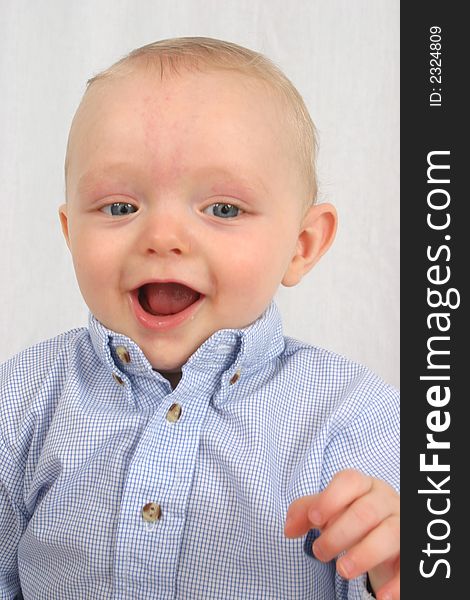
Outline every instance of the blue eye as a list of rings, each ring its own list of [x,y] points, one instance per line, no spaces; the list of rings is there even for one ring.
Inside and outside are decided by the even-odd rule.
[[[117,202],[103,207],[101,211],[111,216],[125,216],[133,213],[137,211],[137,209],[133,204],[121,202]]]
[[[243,211],[239,208],[231,204],[223,203],[216,203],[207,207],[203,212],[210,215],[222,218],[233,218],[239,216]]]

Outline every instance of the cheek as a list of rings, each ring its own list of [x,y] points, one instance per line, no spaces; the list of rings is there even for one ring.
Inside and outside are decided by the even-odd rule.
[[[105,236],[96,236],[91,233],[82,233],[71,240],[71,249],[75,270],[78,278],[80,282],[88,282],[95,285],[101,283],[101,285],[107,280],[115,267],[118,254],[112,244],[108,243]]]
[[[223,284],[225,288],[240,297],[249,294],[253,300],[255,294],[260,297],[274,293],[284,273],[284,262],[277,249],[270,244],[251,243],[246,240],[238,243],[235,247],[218,258],[216,271],[219,275],[219,283]]]

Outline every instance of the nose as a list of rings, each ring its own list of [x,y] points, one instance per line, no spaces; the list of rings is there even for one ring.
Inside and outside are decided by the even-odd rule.
[[[182,210],[178,210],[174,207],[159,207],[159,208],[151,210],[145,216],[143,229],[139,232],[140,241],[140,245],[144,253],[149,254],[154,254],[160,256],[178,256],[189,253],[191,247],[190,232],[190,228],[188,222],[188,215],[184,215]]]

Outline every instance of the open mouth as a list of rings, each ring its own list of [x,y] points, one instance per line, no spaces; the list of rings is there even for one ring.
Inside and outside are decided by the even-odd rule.
[[[201,298],[201,294],[189,287],[183,284],[175,282],[153,282],[141,286],[138,290],[138,300],[140,305],[145,312],[154,316],[166,316],[178,314],[184,311]]]

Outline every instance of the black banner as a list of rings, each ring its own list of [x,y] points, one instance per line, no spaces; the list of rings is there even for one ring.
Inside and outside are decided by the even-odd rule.
[[[422,3],[401,3],[401,234],[402,446],[402,574],[401,593],[403,598],[441,599],[466,596],[463,565],[464,555],[463,544],[468,528],[463,512],[466,499],[467,460],[470,442],[464,411],[468,392],[464,385],[466,377],[467,336],[466,311],[468,292],[467,242],[470,234],[464,179],[468,174],[466,140],[469,130],[463,105],[468,69],[464,69],[464,57],[469,55],[467,46],[468,34],[461,3],[427,1]]]

